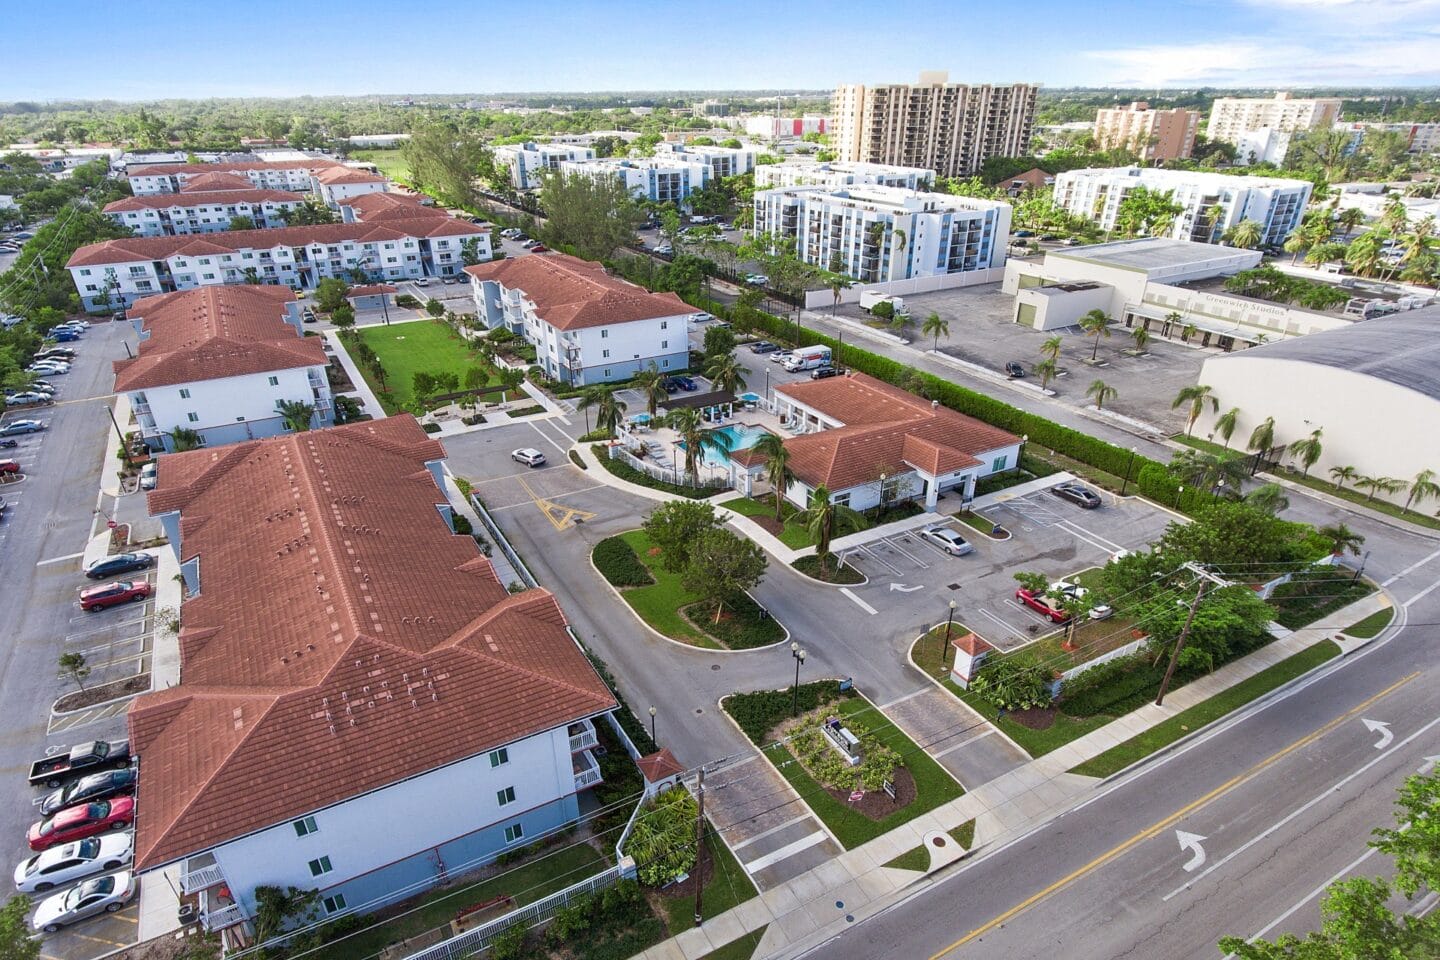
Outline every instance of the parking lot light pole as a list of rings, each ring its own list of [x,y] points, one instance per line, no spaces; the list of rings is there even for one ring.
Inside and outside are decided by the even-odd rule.
[[[1178,511],[1180,507],[1180,503],[1183,496],[1184,486],[1180,485],[1177,489],[1177,493],[1175,503],[1175,507]]]
[[[1122,489],[1119,495],[1125,496],[1126,490],[1137,451],[1136,447],[1132,446],[1130,449],[1130,456],[1127,463],[1125,474],[1122,480]]]
[[[800,648],[798,642],[792,642],[791,647],[792,657],[795,661],[795,678],[792,688],[792,716],[798,717],[798,684],[800,668],[806,658],[806,652]]]
[[[656,739],[656,729],[655,727],[657,711],[656,706],[649,706],[650,730],[652,740],[658,748],[658,742]]]
[[[940,675],[944,675],[944,662],[951,639],[951,635],[957,602],[952,598],[948,604],[948,611],[946,628],[943,645],[939,655]]]

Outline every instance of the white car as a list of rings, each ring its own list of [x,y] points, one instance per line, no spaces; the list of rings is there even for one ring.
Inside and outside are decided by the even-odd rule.
[[[512,451],[511,456],[514,461],[525,464],[532,468],[543,466],[547,462],[544,454],[539,450],[532,448],[523,448]]]
[[[792,358],[793,354],[789,351],[777,351],[768,355],[769,361],[773,363],[784,364]]]
[[[1089,591],[1082,586],[1064,581],[1059,581],[1051,584],[1050,591],[1068,597],[1080,600],[1087,596]],[[1114,612],[1112,607],[1106,604],[1097,604],[1089,610],[1088,615],[1091,620],[1101,620],[1112,616]]]
[[[946,526],[934,526],[921,531],[920,536],[938,548],[953,556],[963,556],[972,552],[974,548],[955,530]]]
[[[145,490],[152,490],[156,487],[158,480],[158,465],[157,461],[151,460],[142,467],[139,480],[140,489]]]
[[[128,871],[89,880],[63,893],[54,895],[41,901],[31,922],[33,929],[47,933],[55,933],[62,927],[99,914],[120,911],[134,897],[136,890],[133,875]]]
[[[47,377],[68,374],[70,367],[68,364],[59,363],[51,361],[44,361],[33,363],[25,369],[29,372]]]
[[[133,858],[133,835],[128,832],[115,832],[53,847],[22,862],[14,870],[14,881],[18,892],[26,894],[44,892],[94,875],[128,866]]]

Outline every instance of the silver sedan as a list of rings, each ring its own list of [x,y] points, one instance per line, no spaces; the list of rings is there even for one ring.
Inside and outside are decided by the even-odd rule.
[[[133,876],[127,871],[90,880],[63,893],[42,900],[31,923],[35,930],[50,933],[56,932],[62,927],[99,914],[118,911],[124,908],[135,895],[136,887]]]

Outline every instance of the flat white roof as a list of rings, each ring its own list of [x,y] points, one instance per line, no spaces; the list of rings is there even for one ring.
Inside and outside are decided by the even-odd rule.
[[[1054,257],[1143,271],[1149,273],[1157,271],[1173,271],[1177,268],[1198,268],[1210,265],[1220,266],[1232,261],[1261,260],[1259,252],[1192,241],[1158,237],[1152,237],[1091,245],[1063,250],[1048,250],[1046,258]]]

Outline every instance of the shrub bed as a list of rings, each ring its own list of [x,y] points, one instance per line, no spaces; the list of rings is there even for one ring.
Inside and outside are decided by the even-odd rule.
[[[682,613],[705,632],[713,636],[730,649],[750,649],[779,642],[785,638],[784,628],[747,594],[742,593],[727,598],[724,602],[719,622],[715,622],[713,605],[706,601],[689,605],[682,609]]]
[[[725,699],[724,708],[751,740],[758,745],[766,743],[769,732],[778,724],[791,716],[793,697],[798,699],[798,709],[802,713],[816,709],[822,705],[856,696],[853,691],[840,692],[838,681],[828,680],[802,684],[793,694],[791,689],[734,694]]]
[[[588,466],[586,463],[575,450],[572,449],[567,451],[569,459],[579,468],[583,470],[588,470]]]
[[[629,543],[619,536],[613,536],[599,542],[594,549],[592,556],[595,566],[610,583],[617,587],[628,587],[649,585],[655,582],[647,568],[640,560]]]
[[[823,582],[844,585],[862,583],[866,578],[850,564],[838,565],[833,557],[827,565],[822,567],[819,558],[813,554],[798,559],[791,565],[798,571],[812,578]]]
[[[515,418],[539,414],[545,412],[545,408],[541,405],[537,404],[521,408],[511,409],[507,412],[510,417]]]
[[[601,444],[596,444],[591,448],[596,457],[609,472],[627,482],[693,499],[704,499],[722,491],[718,489],[686,487],[658,480],[622,461],[610,458],[606,447]]]
[[[1300,629],[1369,595],[1374,589],[1366,580],[1355,579],[1352,572],[1317,566],[1274,589],[1269,601],[1277,610],[1276,621],[1289,630]]]

